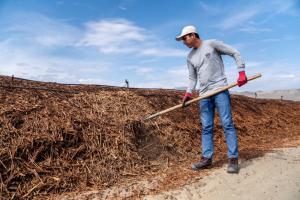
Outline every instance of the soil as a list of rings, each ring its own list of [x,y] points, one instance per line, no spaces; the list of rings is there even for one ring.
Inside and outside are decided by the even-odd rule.
[[[158,195],[149,195],[143,198],[145,200],[163,200],[168,199],[179,200],[183,199],[190,200],[211,200],[218,199],[229,200],[238,199],[242,200],[257,199],[271,200],[275,199],[280,200],[300,200],[300,161],[299,157],[300,153],[300,147],[296,148],[293,148],[289,148],[275,149],[271,152],[266,154],[262,157],[249,160],[244,160],[240,162],[241,169],[238,175],[226,173],[226,165],[219,169],[212,170],[209,175],[199,179],[194,179],[195,182],[185,185],[177,189],[165,192]]]
[[[198,160],[201,154],[201,127],[198,114],[198,105],[194,104],[182,109],[176,110],[149,121],[142,121],[147,116],[181,103],[182,91],[175,90],[120,88],[96,85],[70,85],[40,82],[8,77],[0,77],[0,199],[135,199],[139,199],[150,194],[154,194],[180,187],[208,175],[213,169],[209,169],[199,172],[190,171],[190,164]],[[293,101],[257,99],[241,96],[232,95],[232,106],[233,118],[238,135],[240,159],[245,160],[259,157],[275,148],[297,146],[293,141],[299,141],[300,135],[300,102]],[[216,116],[214,137],[215,145],[214,168],[220,168],[227,162],[225,141],[220,120]]]

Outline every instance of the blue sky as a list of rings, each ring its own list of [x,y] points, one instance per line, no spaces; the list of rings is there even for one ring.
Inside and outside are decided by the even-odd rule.
[[[171,88],[186,86],[188,82],[188,73],[186,65],[186,56],[190,50],[180,42],[175,41],[175,37],[180,33],[182,27],[186,25],[194,25],[198,28],[201,39],[219,39],[239,50],[246,63],[246,72],[248,76],[258,73],[262,73],[264,77],[234,90],[239,91],[267,90],[300,88],[300,64],[299,60],[300,46],[300,2],[296,0],[271,0],[235,1],[159,0],[52,0],[47,1],[37,0],[0,0],[0,75],[13,75],[24,78],[45,81],[51,81],[63,83],[82,83],[103,84],[123,86],[125,78],[129,80],[129,84],[134,87]],[[224,56],[225,69],[229,82],[236,81],[238,74],[236,65],[232,57]]]

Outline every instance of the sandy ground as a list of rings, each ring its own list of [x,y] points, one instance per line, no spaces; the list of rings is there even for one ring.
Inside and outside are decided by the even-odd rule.
[[[226,174],[226,166],[215,170],[208,176],[194,182],[179,189],[162,193],[158,195],[146,196],[143,200],[163,200],[168,199],[177,200],[214,200],[218,199],[227,200],[237,199],[242,200],[258,199],[271,200],[275,199],[280,200],[300,200],[300,147],[296,148],[275,149],[273,153],[268,153],[262,157],[240,162],[241,168],[239,175]]]

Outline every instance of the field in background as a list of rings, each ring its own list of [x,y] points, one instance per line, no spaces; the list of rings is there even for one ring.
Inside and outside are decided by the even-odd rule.
[[[248,92],[233,92],[233,94],[242,95],[254,98],[273,99],[291,100],[296,101],[300,101],[300,89],[291,89],[289,90],[280,90],[266,91]]]

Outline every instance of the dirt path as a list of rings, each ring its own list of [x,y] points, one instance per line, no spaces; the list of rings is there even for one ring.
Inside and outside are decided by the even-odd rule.
[[[300,200],[300,147],[296,148],[275,149],[273,153],[268,153],[262,157],[245,161],[241,161],[241,169],[238,175],[226,174],[226,166],[216,170],[209,175],[193,183],[176,190],[165,192],[161,194],[143,197],[146,200],[161,200],[170,199],[175,200],[179,199],[192,200],[208,200],[221,199],[225,200],[238,199],[243,200],[258,199],[271,200],[275,199],[280,200]]]

